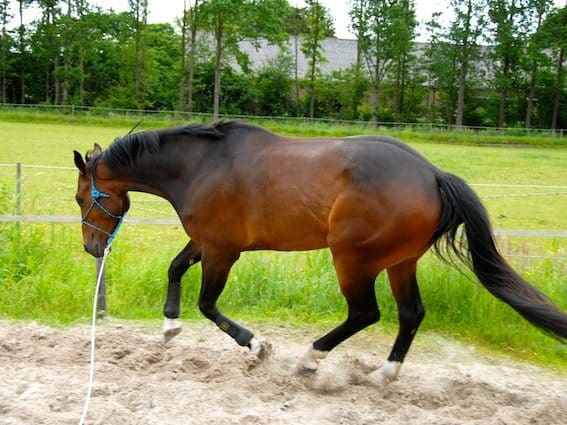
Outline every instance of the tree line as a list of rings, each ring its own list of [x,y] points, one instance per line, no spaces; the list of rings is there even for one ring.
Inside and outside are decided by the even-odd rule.
[[[356,62],[349,68],[324,74],[320,66],[328,60],[321,42],[334,34],[333,20],[328,9],[315,0],[306,0],[304,7],[293,7],[285,0],[186,0],[176,23],[148,24],[148,0],[128,0],[128,9],[120,13],[95,7],[89,0],[0,0],[0,103],[36,103],[197,112],[214,114],[318,117],[371,121],[436,122],[456,125],[543,128],[567,128],[564,52],[567,44],[567,6],[555,8],[552,0],[449,0],[453,19],[444,25],[435,13],[426,26],[428,44],[415,44],[418,31],[414,0],[350,0],[350,26],[356,37]],[[245,40],[254,44],[263,40],[281,47],[278,55],[259,68],[254,68],[240,45]],[[309,61],[308,71],[300,76],[296,62],[300,51]],[[29,25],[26,18],[32,11],[40,16]]]

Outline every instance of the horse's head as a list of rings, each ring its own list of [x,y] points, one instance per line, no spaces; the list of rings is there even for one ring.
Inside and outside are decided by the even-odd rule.
[[[100,159],[103,149],[96,143],[93,150],[84,157],[74,150],[74,161],[79,171],[78,186],[76,194],[76,200],[81,209],[82,221],[82,231],[85,250],[95,257],[101,257],[104,253],[105,248],[111,244],[121,224],[122,220],[130,205],[128,194],[124,187],[117,179],[113,179],[110,171]]]

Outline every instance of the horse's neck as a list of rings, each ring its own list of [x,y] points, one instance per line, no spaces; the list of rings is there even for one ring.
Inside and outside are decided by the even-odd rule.
[[[127,191],[142,192],[152,194],[170,200],[173,187],[175,183],[175,170],[170,167],[158,167],[136,166],[127,170],[123,170],[120,178],[124,180]]]

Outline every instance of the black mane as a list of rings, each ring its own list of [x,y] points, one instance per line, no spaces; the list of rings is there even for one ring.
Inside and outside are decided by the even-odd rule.
[[[209,124],[191,124],[183,126],[179,126],[155,131],[146,131],[130,134],[116,138],[113,142],[107,149],[103,151],[102,158],[106,165],[113,169],[123,166],[128,166],[132,165],[143,156],[153,154],[159,152],[161,145],[163,136],[171,136],[187,134],[192,136],[216,139],[221,139],[225,137],[225,131],[235,127],[247,126],[248,125],[237,121],[219,121]]]

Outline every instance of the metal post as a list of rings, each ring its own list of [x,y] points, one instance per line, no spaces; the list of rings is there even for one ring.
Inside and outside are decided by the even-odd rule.
[[[16,215],[21,215],[21,196],[22,186],[21,188],[22,182],[22,165],[19,161],[16,165]]]
[[[99,273],[102,273],[98,295],[96,309],[98,318],[103,318],[105,314],[106,308],[106,284],[105,271],[103,270],[101,271],[102,262],[103,258],[96,258],[96,272],[95,279],[99,277]],[[95,282],[96,285],[96,279]]]

